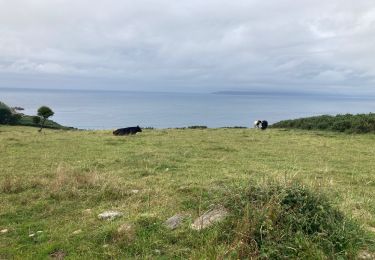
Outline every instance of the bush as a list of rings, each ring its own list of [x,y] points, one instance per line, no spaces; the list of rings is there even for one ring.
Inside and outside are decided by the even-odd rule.
[[[233,251],[229,253],[235,258],[296,259],[349,258],[353,258],[364,242],[360,228],[354,223],[346,218],[343,214],[330,204],[326,197],[315,193],[300,185],[296,185],[284,187],[276,185],[267,185],[262,187],[258,186],[251,186],[247,192],[239,198],[232,199],[227,206],[235,213],[233,217],[235,238],[233,242]]]
[[[37,116],[33,116],[32,118],[32,122],[36,125],[39,125],[41,121],[41,117]]]
[[[0,124],[14,124],[18,122],[21,117],[22,116],[14,112],[5,104],[1,102],[0,103]]]
[[[345,132],[347,130],[351,129],[351,122],[349,121],[336,121],[338,122],[333,122],[332,126],[332,130],[338,131],[341,132]]]
[[[324,130],[341,132],[354,133],[375,133],[375,113],[370,113],[368,114],[361,114],[353,115],[349,114],[332,116],[326,115],[304,118],[297,119],[293,120],[286,120],[275,123],[270,127],[277,128],[293,128],[311,130]]]
[[[10,110],[6,109],[7,108],[0,107],[0,124],[9,124],[11,120],[12,115]]]

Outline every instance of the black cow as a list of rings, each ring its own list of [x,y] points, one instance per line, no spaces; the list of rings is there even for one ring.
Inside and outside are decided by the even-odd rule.
[[[115,136],[122,135],[133,135],[137,133],[138,132],[142,132],[142,129],[138,126],[134,127],[130,127],[117,129],[118,130],[113,131],[113,135],[117,135]]]
[[[268,127],[268,122],[265,120],[264,119],[261,123],[261,129],[264,130]]]

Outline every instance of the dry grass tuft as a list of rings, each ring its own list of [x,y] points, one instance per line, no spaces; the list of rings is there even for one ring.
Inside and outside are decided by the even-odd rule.
[[[127,244],[132,242],[135,240],[136,236],[136,231],[134,225],[127,223],[123,223],[125,224],[120,225],[117,230],[113,235],[113,241]]]
[[[25,184],[22,180],[21,178],[15,177],[10,177],[8,176],[2,181],[1,186],[1,190],[3,193],[10,194],[15,193],[19,193],[25,190]]]
[[[46,184],[46,189],[51,196],[58,199],[68,195],[68,197],[75,196],[92,196],[109,199],[117,199],[129,195],[129,192],[125,189],[125,185],[121,185],[122,181],[113,175],[99,172],[95,170],[85,172],[75,169],[68,165],[61,164],[57,167],[55,177]]]
[[[79,172],[67,165],[61,164],[56,168],[56,174],[53,180],[49,183],[48,187],[51,192],[57,192],[61,191],[65,189],[78,190],[84,188],[91,188],[96,187],[100,180],[101,180],[101,176],[96,172],[92,171],[85,173]]]

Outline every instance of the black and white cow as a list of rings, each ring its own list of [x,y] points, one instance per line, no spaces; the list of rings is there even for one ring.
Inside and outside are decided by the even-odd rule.
[[[255,121],[254,122],[254,128],[259,128],[257,129],[265,130],[268,126],[268,122],[265,120],[261,121],[263,120],[257,120]]]

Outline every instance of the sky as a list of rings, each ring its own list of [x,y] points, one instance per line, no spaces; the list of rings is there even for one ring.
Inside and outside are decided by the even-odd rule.
[[[321,92],[359,94],[375,93],[375,0],[232,0],[131,0],[0,0],[0,88],[116,89],[126,90],[193,92],[206,92],[226,90]]]

